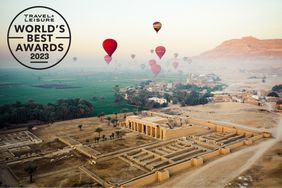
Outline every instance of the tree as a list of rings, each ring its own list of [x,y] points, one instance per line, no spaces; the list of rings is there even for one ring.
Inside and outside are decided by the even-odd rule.
[[[30,183],[34,182],[33,181],[33,175],[34,173],[37,169],[37,165],[33,163],[31,163],[24,169],[26,173],[27,172],[29,174],[30,178]]]
[[[114,126],[117,126],[118,120],[119,119],[112,119],[111,122]]]
[[[100,119],[100,121],[103,121],[105,115],[103,111],[102,113],[98,114],[98,116]]]
[[[275,92],[271,92],[266,96],[275,97],[279,97],[279,95]]]
[[[272,87],[272,91],[278,92],[282,92],[282,84],[278,85],[276,85]]]
[[[98,143],[100,138],[95,136],[94,141],[95,139],[95,144],[97,141]]]
[[[82,130],[83,125],[81,124],[79,124],[78,127],[80,130],[81,132]]]
[[[114,139],[115,135],[112,131],[112,135],[111,133],[110,138]]]
[[[108,126],[110,126],[111,120],[112,118],[109,116],[107,116],[106,119],[108,122]]]
[[[85,100],[77,98],[73,99],[61,99],[53,103],[49,103],[46,105],[38,104],[32,101],[28,101],[27,103],[23,103],[17,102],[13,104],[4,105],[0,106],[0,127],[8,125],[6,124],[28,123],[29,121],[36,120],[45,123],[53,122],[57,120],[62,120],[78,118],[85,117],[89,116],[92,112],[92,104]]]
[[[104,131],[102,128],[98,127],[97,129],[96,127],[95,133],[96,131],[99,135],[99,138],[102,131]]]

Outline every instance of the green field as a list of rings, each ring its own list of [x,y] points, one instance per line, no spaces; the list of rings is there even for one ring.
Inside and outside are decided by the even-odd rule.
[[[131,107],[114,103],[114,94],[112,90],[115,85],[119,85],[121,89],[123,87],[133,86],[143,80],[154,79],[151,73],[141,72],[132,73],[124,72],[105,72],[66,70],[38,71],[10,69],[0,69],[0,105],[15,103],[16,101],[27,102],[29,99],[42,104],[52,103],[59,99],[78,98],[82,98],[89,101],[93,104],[93,115],[103,112],[107,114],[121,111],[121,109],[126,108],[130,110],[136,110]],[[165,75],[157,78],[157,80],[183,80],[186,78],[182,75]],[[62,88],[50,87],[51,88],[35,87],[36,86],[45,86],[60,85],[67,86]],[[98,100],[92,100],[94,95]]]

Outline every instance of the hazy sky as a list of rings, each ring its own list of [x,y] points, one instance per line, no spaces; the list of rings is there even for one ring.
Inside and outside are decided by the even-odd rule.
[[[70,26],[72,34],[72,45],[68,57],[76,56],[79,58],[102,60],[105,54],[102,45],[103,40],[107,38],[113,38],[117,40],[119,45],[117,50],[114,55],[114,58],[121,59],[129,58],[131,53],[135,53],[137,59],[145,60],[151,57],[150,50],[159,45],[164,45],[168,49],[165,58],[171,57],[173,53],[177,52],[182,56],[190,56],[197,55],[216,46],[225,40],[251,35],[258,38],[282,38],[282,0],[137,0],[50,0],[46,1],[34,0],[1,0],[0,13],[0,56],[7,54],[12,59],[8,50],[6,40],[7,30],[10,23],[14,16],[27,7],[38,5],[48,6],[60,12],[66,19]],[[151,26],[154,21],[159,21],[164,25],[157,35]]]

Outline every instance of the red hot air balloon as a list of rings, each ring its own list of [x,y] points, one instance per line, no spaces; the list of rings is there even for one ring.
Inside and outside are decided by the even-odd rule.
[[[148,62],[150,66],[152,66],[156,64],[156,61],[152,59],[150,60],[148,61],[150,62]]]
[[[175,62],[172,63],[173,67],[176,69],[178,67],[179,63],[175,61]]]
[[[165,47],[161,46],[157,46],[159,47],[156,47],[155,51],[159,58],[161,59],[163,55],[164,55],[166,51]]]
[[[157,64],[155,64],[151,66],[151,70],[155,77],[156,76],[157,76],[161,70],[161,66]]]
[[[161,29],[162,25],[160,22],[154,22],[153,25],[154,30],[158,33],[159,30]]]
[[[106,39],[105,41],[104,39],[103,46],[104,49],[111,58],[112,55],[115,51],[117,47],[117,42],[113,39]]]
[[[112,57],[108,55],[107,55],[106,56],[105,54],[104,59],[108,65],[111,61],[112,59]]]

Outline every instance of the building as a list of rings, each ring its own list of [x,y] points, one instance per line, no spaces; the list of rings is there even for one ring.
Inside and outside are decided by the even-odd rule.
[[[156,138],[161,140],[165,140],[189,135],[196,132],[207,131],[205,128],[195,125],[189,124],[188,119],[187,117],[183,117],[164,114],[148,111],[143,111],[140,115],[136,116],[127,116],[125,123],[121,126],[123,126],[129,129],[151,137]]]
[[[153,97],[148,99],[150,101],[154,101],[156,103],[162,104],[167,103],[167,100],[164,98]]]

